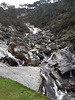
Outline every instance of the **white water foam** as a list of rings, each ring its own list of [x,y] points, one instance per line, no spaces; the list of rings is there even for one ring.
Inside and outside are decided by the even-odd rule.
[[[35,25],[30,25],[30,23],[26,23],[25,25],[26,25],[32,34],[35,34],[41,31],[42,30],[33,26]]]
[[[8,57],[9,57],[15,60],[18,64],[19,66],[19,62],[18,59],[13,56],[10,52],[7,52]]]
[[[57,98],[57,100],[63,100],[63,97],[65,96],[65,92],[64,94],[61,90],[58,90],[58,88],[56,84],[55,83],[54,81],[54,85],[55,95]]]

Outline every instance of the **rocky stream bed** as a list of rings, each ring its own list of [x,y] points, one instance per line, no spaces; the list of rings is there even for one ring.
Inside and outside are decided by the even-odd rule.
[[[7,36],[11,36],[9,37],[11,38],[6,39],[1,38],[0,43],[0,76],[6,77],[12,79],[21,83],[32,89],[36,90],[43,93],[45,95],[54,99],[55,100],[75,100],[75,54],[70,52],[68,47],[66,46],[62,46],[62,43],[58,40],[55,38],[53,34],[51,34],[50,30],[44,29],[35,28],[34,26],[29,24],[30,23],[25,23],[30,31],[31,32],[26,32],[22,34],[20,34],[12,27],[8,29],[6,29],[10,34],[5,37],[7,38]],[[31,81],[32,78],[32,83]],[[24,72],[25,70],[25,74]]]

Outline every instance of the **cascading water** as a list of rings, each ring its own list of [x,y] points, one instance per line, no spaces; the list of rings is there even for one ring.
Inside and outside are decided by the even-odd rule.
[[[53,83],[53,79],[49,76],[49,69],[44,68],[42,68],[41,72],[41,76],[45,79],[43,81],[42,92],[43,94],[54,99],[55,99],[55,93],[53,92],[55,92],[53,88],[54,87]]]
[[[44,68],[44,69],[41,70],[44,71],[40,74],[44,77],[43,87],[42,88],[42,93],[47,96],[53,98],[55,100],[63,100],[63,98],[66,94],[68,92],[63,92],[60,90],[58,88],[54,80],[50,77],[49,72],[49,70]]]
[[[54,81],[54,85],[55,95],[57,99],[55,100],[63,100],[63,97],[65,96],[65,92],[64,94],[61,90],[58,90],[58,88],[55,82]]]
[[[47,60],[47,64],[44,64],[44,66],[42,68],[41,74],[43,78],[44,76],[44,80],[42,89],[42,93],[47,96],[53,98],[55,100],[64,100],[65,97],[65,100],[70,100],[66,98],[67,92],[65,91],[61,92],[63,91],[59,90],[54,79],[49,75],[51,74],[49,74],[51,69],[48,67],[49,62],[51,61],[54,55],[54,53],[52,53],[50,57],[50,58],[44,55],[44,60]],[[69,76],[72,77],[72,73],[70,72],[71,75]],[[42,64],[43,66],[43,61]],[[54,63],[54,62],[53,61],[53,63]]]
[[[21,66],[18,59],[14,57],[11,53],[7,51],[8,58],[9,57],[13,59],[17,62],[19,66]]]
[[[34,27],[34,25],[30,25],[30,23],[25,23],[25,24],[28,28],[32,34],[35,34],[41,31],[41,29],[37,28]]]

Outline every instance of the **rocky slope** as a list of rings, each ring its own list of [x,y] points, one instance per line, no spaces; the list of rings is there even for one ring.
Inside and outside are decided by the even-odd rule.
[[[74,11],[75,13],[74,6],[70,8],[69,8],[70,13],[68,13],[68,5],[66,9],[65,2],[64,5],[64,9],[62,8],[55,11],[54,9],[58,7],[56,7],[57,4],[59,9],[60,8],[61,2],[58,3],[42,5],[40,7],[33,10],[29,10],[26,12],[24,13],[28,14],[23,16],[22,15],[20,11],[20,13],[21,15],[15,16],[14,21],[16,17],[16,24],[12,19],[12,24],[10,24],[4,25],[1,21],[0,26],[0,74],[1,76],[9,78],[19,82],[27,86],[32,89],[42,92],[45,95],[54,99],[55,100],[74,100],[75,98],[75,31],[74,25],[75,27],[73,20],[70,18],[74,18]],[[47,10],[49,11],[49,7],[52,7],[51,11],[53,11],[52,14],[48,15],[48,14]],[[2,12],[5,14],[5,12],[9,12],[10,17],[12,18],[13,17],[13,13],[12,16],[9,11],[10,10]],[[37,14],[43,11],[44,11],[43,14],[45,14],[45,16],[39,16],[41,14]],[[27,21],[33,22],[35,24],[33,25],[32,25]],[[41,27],[41,29],[34,27],[34,25]],[[48,18],[50,17],[51,22],[50,20],[48,23]],[[53,12],[57,12],[55,15]],[[52,18],[50,15],[54,16]],[[44,9],[44,7],[48,9]],[[72,10],[71,12],[70,10],[71,8]],[[52,19],[55,18],[55,20]],[[38,21],[39,19],[40,21],[40,22]],[[65,24],[63,24],[63,23],[67,23]],[[72,13],[72,17],[71,15]],[[57,14],[57,18],[56,16]],[[67,24],[67,28],[66,27]]]
[[[68,46],[64,45],[57,39],[56,40],[53,34],[51,34],[50,30],[45,29],[41,30],[27,23],[26,25],[27,25],[31,32],[25,33],[22,35],[17,35],[16,33],[16,40],[15,38],[14,32],[12,32],[13,34],[11,34],[11,40],[9,37],[8,41],[5,37],[5,39],[1,40],[0,47],[0,56],[1,54],[0,61],[1,61],[0,66],[2,66],[1,69],[1,73],[3,74],[0,74],[1,76],[5,76],[9,78],[13,79],[31,88],[37,90],[40,88],[40,90],[39,91],[43,93],[43,94],[56,100],[71,100],[75,98],[74,96],[75,94],[75,55],[69,51]],[[3,63],[4,63],[9,67],[2,67],[5,66],[6,65],[2,64]],[[32,85],[34,82],[35,84],[32,88]],[[31,78],[33,78],[32,83],[31,80],[30,82]],[[39,31],[34,31],[37,29]],[[7,42],[6,44],[5,42],[6,40]],[[43,81],[42,82],[42,85],[40,82]],[[14,67],[15,65],[16,67],[16,68]],[[38,83],[38,82],[40,83],[39,85]],[[4,42],[2,41],[4,40]],[[42,80],[41,79],[42,76]],[[35,79],[35,83],[34,81]],[[60,99],[59,97],[60,95]],[[9,45],[6,45],[7,44]],[[5,71],[6,70],[8,71]],[[41,87],[40,85],[41,84]]]
[[[71,52],[75,52],[75,0],[68,0],[70,1],[66,0],[59,0],[59,2],[52,3],[46,4],[41,5],[35,9],[29,12],[28,11],[28,15],[23,17],[24,21],[28,21],[32,24],[33,24],[38,27],[43,28],[49,29],[56,37],[57,38],[61,41],[59,42],[64,42],[65,46],[67,44],[69,47],[71,51]]]

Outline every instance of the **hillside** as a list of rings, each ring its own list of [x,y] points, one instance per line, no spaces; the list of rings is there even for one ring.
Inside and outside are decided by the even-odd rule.
[[[66,0],[61,0],[61,1],[53,3],[52,5],[52,3],[46,4],[41,5],[35,9],[29,12],[28,16],[23,18],[25,19],[23,20],[28,21],[32,24],[36,26],[41,28],[50,29],[50,30],[55,36],[62,41],[62,40],[66,40],[67,41],[69,46],[72,47],[71,50],[73,53],[75,49],[74,41],[75,43],[74,39],[75,41],[75,0],[68,0],[70,1]]]
[[[9,9],[5,10],[1,7],[0,8],[0,23],[4,26],[6,27],[13,26],[18,30],[16,31],[21,31],[19,32],[23,31],[23,32],[28,30],[28,28],[26,27],[21,19],[17,19],[18,11],[18,9],[14,8],[15,7],[10,6]],[[19,12],[20,12],[21,11],[19,11]]]
[[[0,77],[0,87],[1,85],[0,94],[0,99],[3,100],[53,100],[49,98],[44,96],[43,95],[39,93],[24,86],[23,85],[13,81],[12,80]]]
[[[0,95],[2,95],[2,98],[0,99],[5,99],[6,96],[10,97],[11,100],[15,98],[18,100],[23,97],[23,100],[26,98],[28,100],[37,99],[39,100],[43,98],[40,95],[36,96],[37,95],[35,91],[32,91],[35,90],[40,92],[46,96],[55,100],[75,100],[75,0],[53,0],[54,2],[55,3],[50,3],[51,0],[41,0],[39,1],[32,3],[34,4],[20,5],[23,6],[29,6],[26,8],[16,8],[13,6],[8,6],[8,9],[4,9],[0,7],[0,76],[7,78],[9,78],[22,84],[32,89],[34,90],[28,90],[29,89],[25,87],[24,89],[28,89],[24,91],[20,91],[22,85],[19,85],[19,87],[15,86],[17,85],[16,84],[11,82],[7,79],[1,78],[2,82],[0,81],[4,87],[0,89]],[[18,91],[14,90],[17,87]],[[12,89],[12,93],[6,91],[11,91]],[[13,84],[16,85],[13,87],[12,83]],[[37,5],[34,7],[32,6]],[[44,100],[46,100],[45,97]],[[10,95],[7,94],[9,93]]]
[[[45,4],[39,6],[35,9],[31,11],[30,11],[29,15],[26,17],[28,17],[28,21],[32,22],[31,23],[40,27],[45,27],[49,26],[52,31],[53,28],[53,32],[57,32],[62,31],[60,30],[66,28],[70,28],[74,27],[75,19],[74,20],[75,14],[74,15],[75,11],[75,1],[73,0],[70,2],[67,1],[67,0],[63,0],[58,2],[53,3]],[[52,27],[52,24],[56,25],[55,26],[55,27]],[[58,24],[57,30],[56,31],[56,27]],[[59,30],[58,28],[59,26]]]

